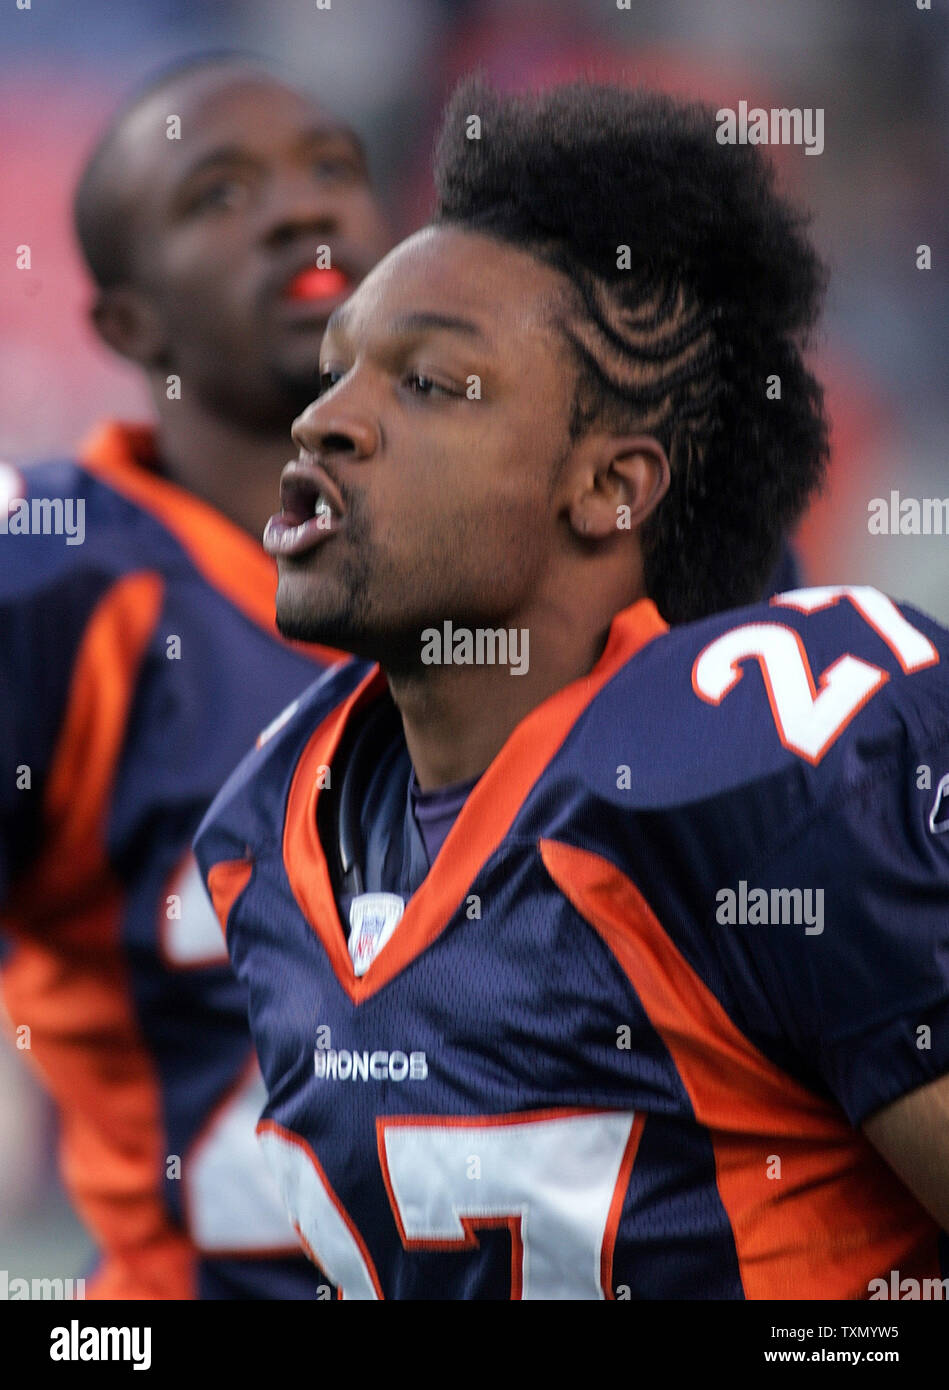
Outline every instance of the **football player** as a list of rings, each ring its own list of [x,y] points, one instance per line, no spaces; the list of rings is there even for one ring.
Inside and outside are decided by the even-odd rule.
[[[339,654],[283,642],[273,626],[274,567],[258,541],[287,452],[289,423],[311,398],[325,319],[391,244],[357,137],[329,113],[243,57],[190,61],[149,84],[111,121],[83,175],[76,199],[77,233],[96,284],[93,318],[103,340],[146,373],[157,416],[156,428],[107,422],[75,457],[4,474],[10,507],[0,544],[0,702],[6,723],[0,798],[0,902],[16,945],[3,979],[7,1011],[60,1105],[66,1185],[106,1257],[87,1290],[89,1297],[317,1297],[319,1281],[293,1238],[253,1135],[261,1084],[247,1030],[245,990],[234,979],[190,852],[190,840],[211,799],[257,730]]]
[[[780,543],[820,478],[827,447],[821,392],[801,353],[822,297],[823,272],[801,222],[756,148],[718,144],[714,112],[649,94],[578,85],[534,97],[501,97],[475,83],[455,94],[440,138],[434,223],[395,249],[331,319],[321,352],[322,393],[295,424],[300,459],[287,466],[264,544],[279,562],[278,624],[289,637],[338,645],[364,658],[323,676],[234,774],[198,833],[197,854],[251,1004],[251,1024],[270,1098],[258,1129],[303,1246],[346,1298],[864,1298],[881,1275],[939,1280],[949,1198],[949,634],[867,586],[800,589],[758,601]]]

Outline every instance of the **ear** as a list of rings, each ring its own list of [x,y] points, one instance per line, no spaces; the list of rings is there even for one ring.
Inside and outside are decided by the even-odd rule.
[[[638,529],[665,496],[670,482],[670,468],[667,456],[661,444],[652,436],[619,436],[607,433],[594,433],[583,440],[576,465],[571,471],[577,483],[569,507],[569,517],[572,529],[581,538],[592,541],[606,538],[620,530],[633,531]]]
[[[100,338],[117,353],[144,368],[152,368],[163,364],[166,348],[165,336],[157,313],[148,298],[138,290],[129,286],[114,286],[100,292],[90,311],[91,319]]]

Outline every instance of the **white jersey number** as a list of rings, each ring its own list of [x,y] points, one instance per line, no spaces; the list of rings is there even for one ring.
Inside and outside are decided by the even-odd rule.
[[[182,1159],[182,1178],[188,1230],[196,1246],[205,1253],[240,1255],[289,1252],[297,1249],[287,1230],[286,1215],[275,1182],[255,1140],[255,1124],[266,1103],[266,1089],[255,1058],[251,1055],[236,1083],[211,1114],[200,1133]],[[168,881],[159,924],[159,949],[168,969],[194,970],[228,963],[228,957],[220,925],[206,893],[195,859],[189,852]]]
[[[611,1297],[613,1246],[642,1124],[630,1112],[544,1113],[540,1116],[438,1117],[379,1117],[379,1159],[397,1227],[405,1250],[465,1251],[478,1248],[477,1228],[505,1226],[510,1230],[512,1250],[511,1298],[527,1300],[595,1300]],[[384,1296],[364,1242],[333,1191],[310,1147],[297,1136],[268,1120],[259,1127],[260,1140],[276,1170],[291,1220],[307,1250],[348,1299],[377,1299]]]
[[[693,690],[705,701],[717,706],[742,678],[741,662],[754,658],[759,662],[780,741],[785,747],[817,765],[840,733],[889,677],[886,671],[851,654],[844,654],[820,675],[818,686],[798,632],[778,622],[744,624],[721,635],[702,651],[692,667]],[[889,598],[873,588],[837,586],[785,592],[772,599],[772,605],[789,607],[811,613],[848,599],[895,655],[904,673],[911,673],[938,662],[938,651],[924,635],[909,623]]]

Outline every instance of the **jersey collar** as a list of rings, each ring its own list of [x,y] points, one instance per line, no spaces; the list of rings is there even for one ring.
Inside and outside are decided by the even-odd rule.
[[[275,618],[276,566],[258,542],[210,505],[159,474],[155,432],[152,426],[107,421],[95,429],[80,446],[80,462],[92,474],[158,520],[174,536],[203,577],[248,618],[276,638]],[[327,647],[287,643],[325,665],[342,660],[344,655]]]
[[[550,696],[520,722],[472,790],[423,883],[409,901],[398,928],[361,978],[354,974],[331,883],[327,861],[317,832],[317,808],[321,785],[350,720],[360,708],[377,698],[387,686],[379,666],[373,668],[343,703],[331,712],[312,734],[299,758],[289,790],[283,838],[283,861],[292,892],[307,921],[319,937],[342,988],[356,1005],[363,1002],[396,977],[434,942],[463,903],[470,886],[505,837],[531,789],[591,701],[618,670],[649,642],[669,629],[652,602],[645,598],[614,616],[604,651],[589,674]]]

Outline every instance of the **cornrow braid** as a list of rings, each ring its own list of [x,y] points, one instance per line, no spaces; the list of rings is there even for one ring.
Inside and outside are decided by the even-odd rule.
[[[803,231],[805,218],[775,192],[773,171],[756,147],[718,145],[713,111],[646,92],[577,83],[532,96],[501,96],[475,78],[457,88],[446,111],[436,153],[436,222],[456,223],[525,249],[564,274],[568,290],[558,325],[578,365],[569,432],[577,439],[595,422],[651,434],[664,446],[670,461],[671,488],[641,531],[647,590],[669,622],[687,621],[759,598],[787,533],[822,478],[828,450],[822,391],[802,361],[803,338],[817,319],[824,283],[823,267]],[[481,117],[481,138],[467,139],[470,114]],[[780,397],[766,397],[766,380],[774,374],[780,378]],[[629,251],[629,269],[620,268],[619,248]]]

